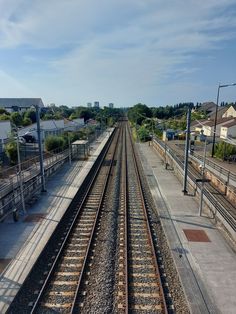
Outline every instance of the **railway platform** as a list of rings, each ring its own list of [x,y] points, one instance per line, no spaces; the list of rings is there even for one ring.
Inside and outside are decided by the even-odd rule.
[[[113,129],[109,129],[108,132],[104,132],[92,145],[89,158],[84,161],[74,161],[71,166],[68,163],[51,178],[46,183],[47,193],[40,197],[25,214],[20,215],[20,219],[17,223],[13,221],[12,217],[8,217],[5,221],[1,223],[0,232],[0,313],[5,313],[9,305],[20,288],[23,282],[57,225],[66,210],[71,202],[82,183],[108,139]]]
[[[144,170],[146,174],[149,185],[160,216],[163,227],[172,252],[189,305],[192,313],[220,313],[231,314],[235,313],[236,305],[236,252],[234,247],[228,243],[221,231],[214,225],[214,221],[205,216],[199,216],[199,202],[194,196],[182,194],[182,186],[171,170],[167,170],[156,152],[146,143],[144,144],[137,144],[140,154]]]

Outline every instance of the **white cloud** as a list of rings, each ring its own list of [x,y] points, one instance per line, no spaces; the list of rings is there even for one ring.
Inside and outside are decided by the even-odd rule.
[[[31,90],[26,86],[20,82],[15,78],[4,72],[5,71],[0,70],[0,76],[1,88],[2,92],[1,93],[1,97],[35,97],[35,95],[32,90]]]
[[[235,11],[230,11],[229,7],[234,4],[236,0],[214,0],[200,1],[191,0],[187,1],[181,0],[118,0],[37,0],[33,1],[27,0],[3,0],[0,4],[0,44],[1,48],[15,49],[19,46],[27,46],[35,50],[40,49],[51,50],[60,48],[64,51],[47,59],[48,64],[41,70],[45,72],[45,79],[36,87],[43,93],[49,94],[49,87],[51,82],[51,93],[57,93],[58,98],[63,98],[63,91],[58,92],[59,88],[64,88],[64,92],[70,93],[70,98],[80,98],[84,101],[98,98],[121,101],[143,96],[149,99],[163,82],[167,80],[172,84],[171,79],[202,70],[200,65],[195,66],[196,53],[207,53],[209,59],[213,50],[218,49],[223,41],[235,39],[235,32],[236,21],[234,17]],[[35,64],[38,59],[33,54],[24,56],[23,60],[28,64]],[[48,75],[48,67],[52,73]]]

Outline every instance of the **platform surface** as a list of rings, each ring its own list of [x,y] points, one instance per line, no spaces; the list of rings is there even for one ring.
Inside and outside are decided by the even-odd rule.
[[[28,211],[27,214],[21,215],[19,220],[16,224],[11,217],[10,217],[0,224],[0,314],[5,313],[9,305],[18,291],[27,275],[56,227],[61,218],[71,202],[82,183],[108,139],[112,129],[109,129],[110,132],[104,132],[92,145],[90,156],[87,161],[79,161],[73,162],[71,166],[67,163],[55,174],[47,181],[46,185],[47,193],[43,194]]]
[[[181,182],[175,176],[173,171],[165,169],[163,164],[157,153],[152,147],[146,144],[137,144],[139,149],[142,162],[154,200],[158,209],[172,252],[184,289],[192,313],[213,313],[236,314],[236,257],[235,248],[227,242],[222,233],[215,226],[212,220],[204,216],[199,217],[198,213],[199,203],[194,196],[187,195],[183,195]]]

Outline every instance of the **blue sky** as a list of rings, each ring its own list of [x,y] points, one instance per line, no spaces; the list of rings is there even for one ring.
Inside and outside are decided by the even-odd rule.
[[[236,0],[99,0],[0,0],[0,83],[1,97],[41,97],[45,104],[51,103],[72,105],[81,105],[98,100],[103,106],[113,101],[116,106],[129,106],[141,102],[151,106],[174,104],[179,102],[216,100],[217,87],[219,83],[232,83],[236,81]],[[236,101],[236,87],[221,89],[221,101]]]

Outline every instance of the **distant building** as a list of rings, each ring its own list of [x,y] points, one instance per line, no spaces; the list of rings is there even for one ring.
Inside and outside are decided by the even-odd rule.
[[[99,108],[99,101],[94,101],[94,106],[95,108]]]
[[[175,138],[177,132],[175,130],[171,129],[166,129],[168,130],[163,131],[163,141],[167,141],[172,140]]]
[[[22,112],[25,111],[33,106],[39,105],[38,106],[43,109],[44,105],[41,98],[0,98],[0,108],[3,108],[10,112],[14,112],[14,111],[18,112]]]
[[[114,103],[109,103],[109,108],[113,108],[112,109],[114,108]]]
[[[87,105],[88,108],[91,108],[92,107],[92,103],[90,102],[88,102]]]
[[[0,121],[0,141],[8,138],[11,133],[11,124],[9,120],[5,121]]]
[[[231,106],[227,108],[227,109],[223,115],[222,117],[224,118],[229,117],[236,117],[236,105],[231,105]]]
[[[232,120],[222,126],[221,127],[220,137],[223,138],[236,138],[236,118]]]

